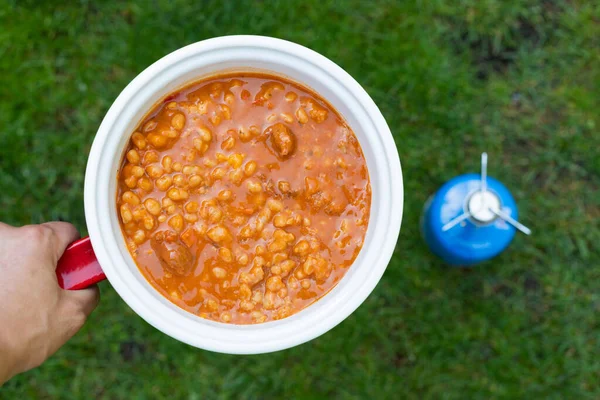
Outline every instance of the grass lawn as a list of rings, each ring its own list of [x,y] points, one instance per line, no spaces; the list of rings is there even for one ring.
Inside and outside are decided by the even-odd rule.
[[[1,399],[381,399],[600,398],[600,2],[581,0],[490,0],[336,1],[330,0],[278,1],[202,1],[160,0],[141,2],[80,0],[71,2],[3,0],[0,9],[0,220],[17,225],[56,219],[72,221],[84,234],[83,181],[87,155],[98,126],[113,100],[132,78],[160,57],[184,45],[210,37],[231,34],[262,34],[295,41],[328,56],[355,77],[378,103],[393,132],[404,171],[406,199],[403,226],[394,256],[378,288],[352,316],[324,336],[291,350],[260,356],[229,356],[198,350],[168,338],[144,322],[125,305],[107,282],[101,283],[102,302],[82,331],[42,367],[17,377],[0,389]],[[490,153],[490,175],[500,178],[512,191],[520,207],[521,220],[535,231],[531,238],[519,234],[507,252],[477,269],[450,269],[429,253],[419,234],[418,219],[425,200],[449,177],[479,169],[479,153]]]

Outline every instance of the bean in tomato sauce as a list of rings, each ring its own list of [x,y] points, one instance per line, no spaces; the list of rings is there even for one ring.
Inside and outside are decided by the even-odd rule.
[[[197,82],[169,96],[150,111],[131,136],[118,177],[117,203],[122,230],[129,249],[142,274],[162,295],[183,309],[205,318],[228,323],[249,324],[281,319],[300,311],[325,295],[338,283],[356,258],[362,246],[369,219],[371,193],[367,166],[357,138],[339,114],[319,95],[299,85],[276,76],[252,73],[217,76]]]

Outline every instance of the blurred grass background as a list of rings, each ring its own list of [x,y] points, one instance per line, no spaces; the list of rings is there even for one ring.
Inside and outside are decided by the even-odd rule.
[[[110,1],[2,1],[0,7],[0,220],[16,225],[61,219],[73,222],[85,234],[82,194],[86,159],[96,130],[113,100],[132,78],[161,56],[192,42],[227,34],[262,34],[291,40],[317,50],[343,67],[362,84],[378,104],[391,127],[403,164],[406,198],[403,227],[393,259],[375,292],[350,318],[324,336],[293,349],[267,355],[239,357],[210,353],[178,343],[149,326],[132,312],[105,281],[101,286],[103,301],[82,331],[42,367],[21,375],[0,388],[2,399],[379,399],[600,398],[600,160],[600,5],[591,1],[512,0],[317,1],[207,1],[159,0],[144,2]],[[422,204],[444,181],[460,173],[478,170],[480,151],[490,153],[490,175],[500,178],[512,191],[520,207],[521,219],[535,231],[532,237],[517,236],[508,252],[475,269],[449,269],[430,254],[420,237],[418,223]]]

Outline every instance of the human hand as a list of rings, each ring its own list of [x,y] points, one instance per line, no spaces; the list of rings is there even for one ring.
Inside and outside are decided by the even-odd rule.
[[[16,228],[0,222],[0,385],[15,375],[38,366],[57,350],[80,329],[99,301],[99,291],[97,287],[74,291],[63,290],[58,285],[55,271],[57,263],[67,246],[79,237],[77,230],[71,224],[63,222],[51,222],[39,225],[33,225]]]

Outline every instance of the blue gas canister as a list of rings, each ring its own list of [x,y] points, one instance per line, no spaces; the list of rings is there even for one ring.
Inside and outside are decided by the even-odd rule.
[[[490,259],[504,251],[513,239],[517,229],[528,235],[532,232],[518,221],[518,212],[516,203],[510,192],[500,181],[487,176],[487,153],[482,153],[481,174],[466,174],[455,177],[442,186],[425,204],[421,221],[422,234],[431,251],[449,264],[455,266],[471,266]]]

